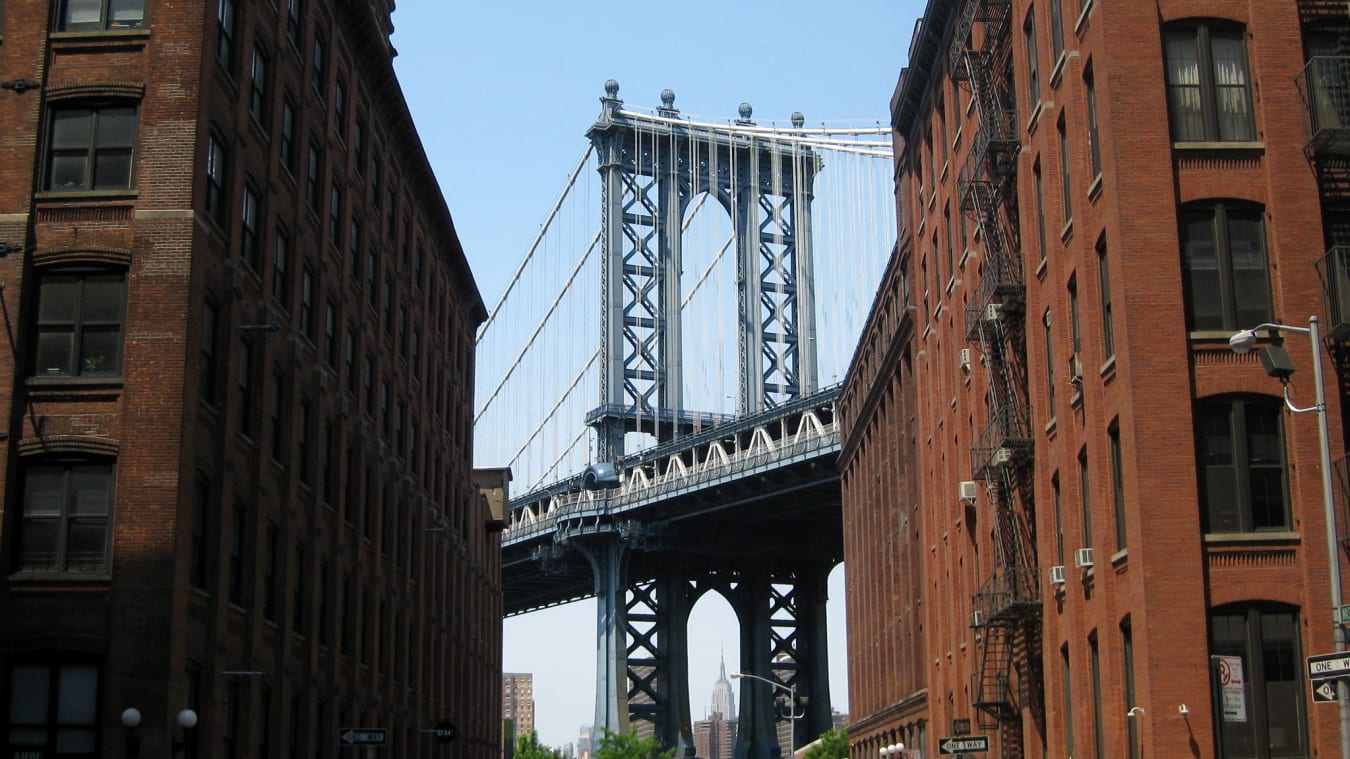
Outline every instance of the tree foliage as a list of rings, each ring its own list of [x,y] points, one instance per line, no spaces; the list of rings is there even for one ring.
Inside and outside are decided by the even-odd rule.
[[[847,732],[846,728],[832,729],[820,735],[817,742],[806,751],[803,759],[846,759],[849,755],[849,748]]]
[[[673,759],[675,748],[663,749],[656,737],[637,738],[636,733],[621,734],[605,731],[599,745],[593,755],[594,759]]]
[[[514,759],[565,759],[564,754],[559,750],[540,744],[536,731],[531,730],[529,733],[518,736],[514,752]]]

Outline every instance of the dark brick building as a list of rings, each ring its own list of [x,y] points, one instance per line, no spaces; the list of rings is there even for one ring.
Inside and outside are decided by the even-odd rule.
[[[485,310],[392,69],[391,0],[11,0],[3,4],[0,109],[0,301],[6,334],[0,368],[0,432],[0,738],[8,756],[169,756],[174,741],[195,757],[332,757],[344,727],[385,728],[388,757],[444,756],[428,731],[444,719],[456,725],[455,756],[500,755],[500,648],[499,517],[481,491],[505,484],[504,472],[471,472],[473,336]],[[124,735],[123,712],[139,711],[139,727]],[[175,724],[185,708],[199,719],[189,731]]]
[[[874,757],[892,745],[937,756],[940,738],[967,732],[988,737],[992,757],[1308,757],[1333,753],[1338,741],[1336,705],[1314,703],[1303,659],[1335,650],[1317,414],[1292,414],[1255,353],[1236,355],[1227,341],[1237,331],[1268,322],[1305,328],[1319,314],[1325,339],[1316,347],[1327,371],[1331,457],[1343,473],[1346,312],[1350,145],[1350,20],[1343,2],[1242,0],[929,0],[892,102],[900,229],[895,255],[849,374],[843,401],[845,526],[849,587],[851,742],[854,757]],[[1283,345],[1297,370],[1287,386],[1295,406],[1314,406],[1313,357],[1307,336],[1284,330],[1262,333],[1258,346]],[[1339,536],[1346,535],[1346,493],[1336,489]],[[1338,572],[1346,570],[1344,550],[1333,544]]]

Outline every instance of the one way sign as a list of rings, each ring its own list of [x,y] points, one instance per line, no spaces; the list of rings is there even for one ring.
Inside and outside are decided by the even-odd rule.
[[[342,728],[339,732],[339,743],[344,746],[386,746],[386,728]]]
[[[989,742],[987,736],[962,736],[960,737],[949,737],[940,739],[938,743],[940,755],[952,755],[966,753],[989,752]]]
[[[1313,683],[1313,701],[1317,703],[1337,702],[1337,691],[1335,681],[1321,681]]]

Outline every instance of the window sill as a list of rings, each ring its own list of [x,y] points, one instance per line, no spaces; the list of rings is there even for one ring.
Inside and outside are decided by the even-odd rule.
[[[1068,58],[1066,51],[1061,51],[1058,56],[1052,70],[1049,81],[1049,85],[1052,90],[1058,90]]]
[[[1265,148],[1264,142],[1258,141],[1178,141],[1173,143],[1173,149],[1179,151],[1223,151],[1246,152],[1264,152]]]
[[[1037,279],[1043,281],[1048,268],[1048,258],[1042,256],[1035,270],[1035,275]]]
[[[1095,202],[1101,193],[1103,185],[1103,179],[1102,175],[1099,171],[1090,184],[1087,191],[1087,196],[1090,202]]]
[[[1084,0],[1082,8],[1074,26],[1074,34],[1081,39],[1086,29],[1087,24],[1087,20],[1094,6],[1094,0]]]
[[[61,375],[57,376],[31,376],[24,381],[30,398],[39,399],[53,399],[65,397],[74,397],[89,400],[104,396],[116,397],[123,390],[124,381],[122,376],[108,377],[87,377]]]
[[[130,202],[138,199],[138,191],[133,189],[97,190],[75,189],[77,190],[43,190],[34,194],[34,199],[39,202],[46,201],[71,203],[88,202],[114,202],[119,201]]]
[[[112,578],[110,574],[94,573],[78,573],[35,570],[17,570],[7,577],[15,586],[15,590],[22,590],[22,584],[43,585],[43,592],[49,591],[52,584],[64,584],[70,586],[67,590],[109,591]]]
[[[963,126],[958,126],[950,145],[952,151],[956,151],[961,143],[963,135]]]
[[[1301,542],[1301,533],[1294,531],[1270,531],[1265,532],[1209,533],[1204,533],[1203,540],[1206,545],[1239,545],[1262,544],[1297,544]]]
[[[1122,548],[1111,556],[1109,560],[1112,566],[1118,574],[1123,572],[1127,568],[1128,562],[1128,548]]]
[[[120,47],[145,47],[151,35],[150,29],[143,27],[122,29],[106,29],[86,31],[55,31],[50,34],[50,40],[53,50],[59,50],[97,47],[101,48]]]
[[[1042,113],[1046,110],[1047,104],[1045,100],[1039,100],[1033,109],[1026,125],[1026,131],[1029,135],[1034,133]]]
[[[958,268],[963,270],[970,259],[975,255],[975,250],[966,247],[958,263]]]
[[[1116,362],[1116,356],[1113,354],[1107,358],[1099,368],[1099,376],[1102,377],[1104,382],[1108,382],[1115,374]]]
[[[1067,243],[1068,239],[1072,236],[1073,230],[1073,219],[1069,218],[1059,233],[1059,238],[1062,243]]]

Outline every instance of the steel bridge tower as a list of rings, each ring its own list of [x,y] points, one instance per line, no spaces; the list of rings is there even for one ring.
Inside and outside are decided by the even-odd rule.
[[[655,116],[624,111],[617,81],[606,81],[600,117],[587,133],[597,154],[602,187],[602,219],[600,404],[585,420],[597,430],[599,461],[623,465],[625,433],[641,430],[664,442],[695,430],[701,417],[684,407],[680,283],[683,220],[692,200],[705,191],[731,215],[737,259],[739,414],[769,409],[817,390],[810,204],[819,155],[770,130],[756,128],[744,103],[735,128],[717,129],[680,119],[672,91],[665,90]],[[743,677],[737,759],[768,759],[790,752],[831,727],[825,632],[826,579],[831,566],[811,561],[753,562],[738,556],[659,546],[661,526],[625,521],[565,542],[590,562],[597,601],[597,667],[595,729],[626,732],[635,718],[651,722],[656,737],[683,757],[694,757],[688,684],[687,623],[692,604],[706,591],[722,592],[740,618],[741,669],[778,685]],[[794,746],[778,747],[775,726],[791,714]],[[804,119],[794,113],[793,126],[800,129]],[[784,704],[783,694],[792,692],[797,700]]]

